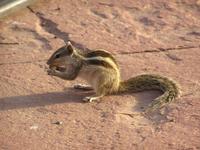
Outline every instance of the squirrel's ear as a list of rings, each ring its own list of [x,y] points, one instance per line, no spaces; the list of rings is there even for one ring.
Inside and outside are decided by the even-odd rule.
[[[67,49],[70,56],[74,51],[74,48],[69,40],[66,44]]]

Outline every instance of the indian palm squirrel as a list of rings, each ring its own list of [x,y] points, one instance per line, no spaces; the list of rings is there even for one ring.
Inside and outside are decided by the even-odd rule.
[[[47,71],[49,75],[59,77],[65,80],[73,80],[79,77],[85,80],[90,85],[78,84],[73,87],[77,89],[90,90],[95,90],[95,95],[83,98],[84,102],[91,102],[99,99],[106,95],[111,94],[115,94],[127,92],[138,92],[146,90],[160,90],[164,93],[152,101],[152,103],[148,106],[147,110],[154,110],[162,107],[166,104],[172,101],[179,96],[180,91],[176,83],[168,78],[159,75],[151,74],[143,74],[129,79],[124,81],[121,80],[120,75],[119,67],[117,62],[113,55],[109,52],[104,50],[97,50],[89,52],[85,54],[82,53],[78,50],[69,42],[65,45],[54,52],[47,62],[49,68]]]

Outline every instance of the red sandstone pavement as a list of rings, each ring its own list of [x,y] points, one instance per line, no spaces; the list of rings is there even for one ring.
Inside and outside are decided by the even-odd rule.
[[[174,1],[160,0],[149,1],[145,0],[135,1],[125,0],[95,1],[79,0],[69,1],[44,0],[34,5],[24,9],[0,21],[0,150],[43,150],[50,149],[67,150],[80,149],[89,150],[93,149],[122,150],[132,149],[141,150],[195,150],[200,149],[200,28],[200,1],[190,0]],[[71,82],[48,76],[45,71],[45,61],[55,50],[63,45],[69,39],[78,47],[85,49],[93,49],[100,48],[105,49],[113,53],[119,62],[123,79],[143,73],[155,73],[170,77],[180,84],[182,92],[181,97],[160,111],[143,116],[141,107],[147,106],[159,93],[154,91],[138,93],[129,95],[107,96],[102,101],[91,103],[82,103],[81,99],[91,93],[78,91],[71,88],[73,84],[83,82],[79,79]],[[59,125],[54,124],[58,121],[63,123]]]

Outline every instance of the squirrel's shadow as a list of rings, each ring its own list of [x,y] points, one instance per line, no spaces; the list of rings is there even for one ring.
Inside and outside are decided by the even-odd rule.
[[[55,92],[39,94],[35,94],[22,96],[17,96],[0,98],[0,111],[15,109],[44,106],[62,103],[83,103],[82,99],[87,96],[94,94],[94,92],[92,91],[87,91],[77,90],[72,88],[68,88],[61,92]],[[159,93],[154,91],[155,92],[148,92],[132,93],[135,98],[136,96],[136,100],[137,102],[133,109],[135,111],[139,111],[139,112],[143,111],[143,108],[147,107],[148,103],[149,105],[153,99],[159,95],[161,95]],[[131,94],[129,93],[126,93],[122,94],[117,94],[118,96],[122,95]]]
[[[151,104],[153,100],[162,95],[163,93],[160,91],[153,90],[149,90],[147,91],[135,93],[134,92],[134,96],[136,100],[136,105],[133,107],[134,111],[144,111],[144,109],[148,108],[149,104]]]
[[[55,92],[49,93],[37,94],[21,96],[17,96],[0,98],[0,111],[15,109],[25,108],[42,106],[49,105],[51,105],[61,103],[83,103],[82,99],[86,96],[92,95],[91,94],[92,92],[85,91],[79,92],[81,91],[77,92],[76,90],[70,88],[66,90],[61,92]]]

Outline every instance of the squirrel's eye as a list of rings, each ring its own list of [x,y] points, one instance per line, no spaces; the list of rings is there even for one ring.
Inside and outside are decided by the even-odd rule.
[[[60,56],[58,53],[55,57],[55,58],[59,58]]]

